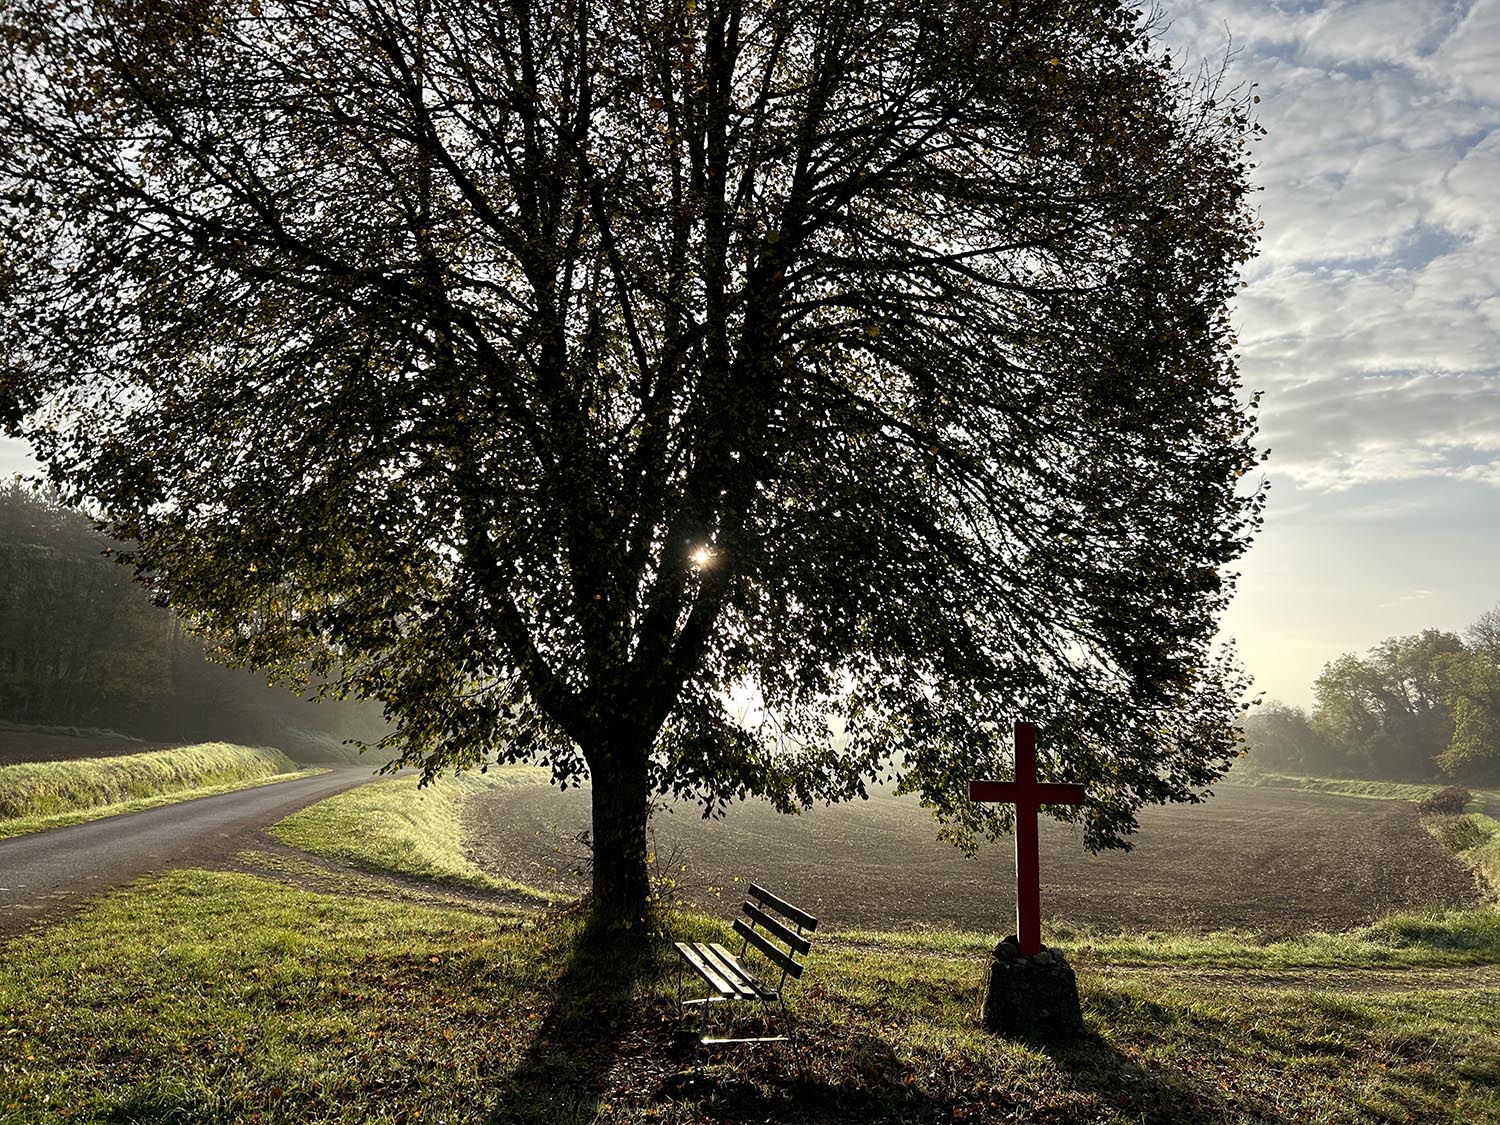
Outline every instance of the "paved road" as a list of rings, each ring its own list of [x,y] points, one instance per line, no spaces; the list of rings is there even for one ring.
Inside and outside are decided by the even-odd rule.
[[[82,901],[146,874],[183,866],[211,865],[264,841],[260,830],[296,810],[331,795],[372,780],[372,770],[366,767],[339,769],[323,775],[187,801],[130,814],[0,840],[0,939],[13,936],[36,922],[51,921],[77,907]]]

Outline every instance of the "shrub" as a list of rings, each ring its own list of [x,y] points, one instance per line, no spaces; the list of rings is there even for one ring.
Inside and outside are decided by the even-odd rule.
[[[1460,786],[1450,786],[1433,793],[1419,802],[1419,811],[1429,814],[1461,814],[1472,795],[1468,790]]]
[[[1437,815],[1426,822],[1428,830],[1450,854],[1457,854],[1482,845],[1489,839],[1489,834],[1475,817],[1467,815]]]

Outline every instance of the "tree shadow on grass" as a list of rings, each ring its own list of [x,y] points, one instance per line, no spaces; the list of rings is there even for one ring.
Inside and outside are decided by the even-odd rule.
[[[1211,1087],[1189,1075],[1139,1062],[1128,1056],[1094,1030],[1082,1037],[1071,1041],[1028,1044],[1041,1050],[1070,1080],[1075,1088],[1131,1119],[1151,1123],[1211,1123],[1229,1120],[1275,1124],[1286,1119],[1254,1094]],[[1174,1049],[1186,1060],[1231,1063],[1236,1056],[1233,1044],[1223,1041],[1225,1030],[1204,1028],[1197,1037],[1182,1042]],[[1180,1021],[1182,1010],[1139,997],[1130,999],[1133,1024],[1167,1028]],[[1108,998],[1092,997],[1092,1005],[1109,1004]]]
[[[1095,1033],[1065,1044],[1017,1041],[1047,1057],[1054,1067],[1050,1075],[1005,1068],[997,1072],[970,1066],[962,1051],[928,1054],[900,1051],[881,1035],[826,1026],[810,1036],[796,1064],[783,1048],[772,1054],[718,1058],[680,1072],[658,1089],[658,1107],[680,1106],[687,1120],[732,1123],[775,1121],[783,1125],[853,1125],[866,1122],[907,1123],[991,1122],[1031,1120],[1082,1125],[1108,1118],[1162,1125],[1215,1125],[1227,1121],[1280,1123],[1284,1118],[1257,1100],[1210,1088],[1188,1076],[1140,1064]]]
[[[1208,1124],[1229,1121],[1258,1122],[1275,1125],[1285,1119],[1274,1110],[1254,1100],[1226,1097],[1224,1092],[1210,1088],[1186,1076],[1147,1067],[1125,1055],[1097,1034],[1092,1033],[1069,1044],[1035,1044],[1067,1075],[1076,1090],[1130,1120],[1162,1125]]]
[[[561,971],[552,985],[550,1005],[524,1054],[511,1070],[497,1079],[499,1099],[491,1119],[494,1125],[583,1125],[596,1120],[610,1083],[610,1073],[629,1038],[639,1036],[640,1013],[636,986],[652,969],[651,943],[648,938],[613,940],[585,930],[558,938],[572,942]]]
[[[1278,1125],[1284,1118],[1255,1093],[1221,1089],[1184,1072],[1131,1058],[1097,1033],[1067,1043],[1023,1042],[1052,1063],[1048,1074],[1006,1063],[994,1069],[959,1050],[899,1047],[880,1030],[824,1021],[798,1024],[798,1047],[777,1043],[710,1050],[675,1035],[676,1007],[640,985],[663,977],[660,943],[649,936],[635,943],[599,942],[573,930],[555,939],[569,943],[550,989],[549,1006],[525,1052],[510,1070],[498,1078],[492,1125],[582,1125],[598,1121],[648,1120],[741,1123],[775,1121],[783,1125],[853,1125],[866,1122],[913,1123],[1034,1119],[1057,1123],[1094,1122],[1105,1116],[1161,1125],[1213,1125],[1228,1120]],[[1209,1033],[1183,1050],[1209,1059],[1234,1057]],[[1166,1027],[1181,1014],[1146,1000],[1136,1019]]]
[[[781,1044],[766,1044],[701,1055],[686,1068],[670,1076],[657,1090],[663,1108],[678,1107],[688,1120],[721,1123],[757,1123],[773,1121],[781,1125],[862,1125],[869,1123],[946,1122],[953,1120],[951,1102],[903,1080],[899,1058],[891,1045],[876,1035],[856,1034],[836,1043],[813,1041],[795,1050]]]

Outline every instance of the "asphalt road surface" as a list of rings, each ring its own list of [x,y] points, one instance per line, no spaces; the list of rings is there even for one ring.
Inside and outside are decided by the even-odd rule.
[[[262,829],[306,805],[374,779],[369,768],[346,768],[309,778],[272,784],[0,840],[0,940],[18,933],[37,923],[53,921],[92,897],[147,874],[184,866],[209,866],[266,842]]]

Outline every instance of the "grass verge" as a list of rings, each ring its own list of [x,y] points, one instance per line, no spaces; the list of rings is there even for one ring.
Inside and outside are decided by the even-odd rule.
[[[1237,771],[1225,781],[1232,784],[1259,787],[1304,790],[1328,794],[1376,799],[1419,801],[1445,786],[1436,784],[1404,783],[1358,779],[1288,775],[1272,773],[1251,773]]]
[[[544,891],[488,875],[471,862],[463,852],[460,810],[463,801],[488,789],[535,782],[547,775],[537,768],[523,766],[494,768],[482,775],[468,774],[440,778],[420,789],[414,777],[396,778],[347,791],[296,812],[272,827],[270,832],[284,843],[315,854],[341,860],[364,870],[426,880],[447,886],[508,893],[543,902],[556,900]]]
[[[838,941],[815,943],[806,977],[790,992],[802,1044],[795,1061],[780,1047],[696,1056],[674,1040],[673,968],[667,934],[625,954],[589,948],[567,916],[531,921],[312,893],[242,875],[189,870],[146,882],[100,902],[66,925],[6,945],[0,976],[0,1123],[42,1125],[63,1121],[548,1123],[618,1122],[931,1122],[1032,1120],[1053,1122],[1500,1121],[1500,990],[1381,992],[1257,990],[1254,972],[1235,985],[1195,983],[1166,967],[1122,980],[1081,969],[1080,989],[1091,1036],[1068,1047],[1047,1047],[995,1037],[975,1026],[984,961],[905,948],[898,934],[864,947]],[[674,936],[723,937],[723,924],[695,915],[668,919]]]
[[[1111,933],[1084,926],[1053,924],[1043,934],[1047,944],[1064,949],[1075,966],[1090,964],[1277,971],[1287,969],[1440,969],[1500,964],[1500,909],[1480,909],[1394,915],[1343,933],[1310,933],[1272,940],[1241,932],[1181,933],[1167,932]],[[895,951],[958,957],[984,955],[994,944],[994,937],[970,932],[937,930],[895,933],[844,931],[831,936],[855,946],[890,948]]]
[[[1405,783],[1345,778],[1334,778],[1237,771],[1225,779],[1227,784],[1257,787],[1304,790],[1335,795],[1385,800],[1403,800],[1417,802],[1453,783]],[[1472,811],[1482,811],[1486,800],[1500,800],[1500,790],[1471,790],[1473,798],[1468,808]]]
[[[200,798],[310,777],[330,772],[327,768],[307,768],[262,777],[248,778],[216,785],[177,790],[148,797],[142,797],[117,803],[43,816],[24,817],[0,821],[0,839],[47,829],[67,826]]]
[[[1422,818],[1424,827],[1455,856],[1471,868],[1493,897],[1500,893],[1500,820],[1481,813],[1470,813],[1454,816],[1431,816]]]
[[[321,771],[300,771],[280,750],[239,746],[223,743],[208,743],[130,755],[0,766],[0,837],[104,817],[215,793],[298,777]]]

